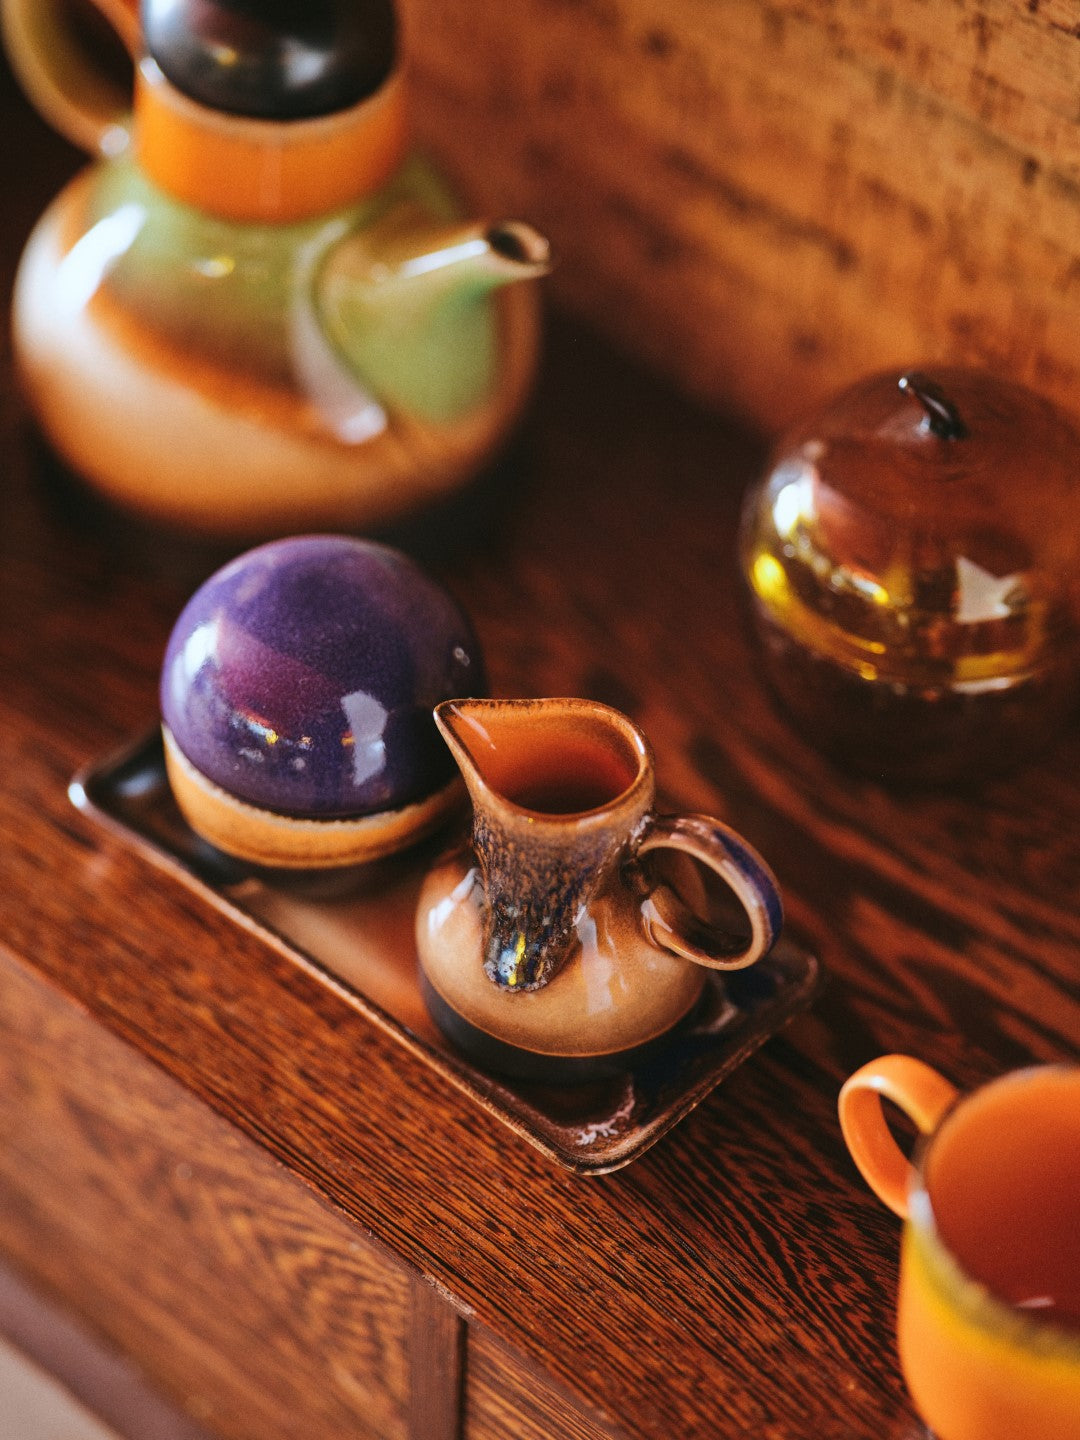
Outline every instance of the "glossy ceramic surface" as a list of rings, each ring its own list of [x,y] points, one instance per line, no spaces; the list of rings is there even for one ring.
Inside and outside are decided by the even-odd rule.
[[[448,493],[477,471],[509,433],[526,399],[536,361],[539,322],[532,287],[512,285],[544,273],[549,261],[547,243],[526,225],[468,223],[449,184],[409,149],[403,83],[394,69],[350,108],[285,120],[238,115],[194,99],[171,83],[129,22],[125,36],[137,55],[134,119],[91,104],[101,89],[62,45],[45,53],[38,21],[47,0],[3,0],[6,34],[20,73],[43,109],[72,137],[107,156],[77,178],[50,208],[31,236],[15,282],[14,327],[21,377],[45,433],[68,462],[114,500],[179,527],[240,536],[374,525]],[[170,28],[175,7],[150,8],[166,65],[188,53]],[[279,59],[262,16],[253,52]],[[103,10],[129,15],[119,0],[96,0]],[[244,65],[237,66],[238,104],[245,103]]]
[[[1005,1076],[963,1099],[937,1072],[908,1056],[886,1056],[859,1069],[841,1091],[840,1114],[845,1137],[862,1174],[881,1199],[905,1219],[897,1323],[901,1364],[917,1408],[939,1440],[1075,1440],[1080,1409],[1080,1238],[1076,1207],[1080,1184],[1080,1069],[1042,1067]],[[925,1137],[916,1165],[910,1164],[893,1139],[880,1109],[885,1096],[909,1115]]]
[[[434,1027],[419,990],[414,937],[416,909],[424,871],[413,856],[377,862],[344,894],[327,899],[319,882],[318,899],[294,879],[285,885],[205,845],[182,818],[166,778],[160,731],[89,768],[71,784],[73,802],[149,862],[186,881],[200,905],[224,911],[249,933],[252,929],[314,981],[353,1005],[398,1046],[469,1097],[480,1123],[491,1123],[498,1133],[512,1132],[549,1159],[577,1174],[598,1174],[627,1165],[647,1149],[813,998],[820,977],[817,961],[785,935],[760,963],[736,973],[706,972],[705,992],[675,1044],[661,1046],[640,1069],[627,1066],[592,1084],[546,1086],[498,1079],[471,1063]]]
[[[321,820],[364,816],[413,804],[448,786],[455,770],[431,718],[432,706],[449,695],[484,689],[484,671],[478,645],[468,620],[446,592],[403,555],[384,546],[343,537],[313,536],[274,542],[239,557],[208,580],[188,602],[170,637],[161,678],[162,717],[179,750],[201,776],[236,800],[281,815]]]
[[[183,755],[167,726],[161,726],[166,774],[175,802],[194,832],[225,855],[257,866],[262,871],[295,882],[302,871],[307,889],[313,876],[318,890],[333,894],[358,882],[361,868],[416,844],[443,826],[462,807],[462,786],[453,780],[420,799],[357,817],[291,816],[242,801],[208,779]]]
[[[773,684],[808,736],[851,762],[885,776],[939,779],[976,775],[1021,760],[1054,733],[1076,698],[1080,658],[1080,440],[1066,418],[1035,394],[984,373],[935,368],[924,374],[875,376],[842,395],[782,442],[768,473],[746,500],[741,561]]]
[[[566,1079],[580,1078],[590,1060],[607,1068],[657,1040],[690,1014],[704,989],[706,967],[734,969],[750,965],[767,953],[782,924],[778,890],[769,871],[743,841],[715,821],[689,816],[676,823],[653,816],[654,764],[645,738],[626,716],[590,701],[554,700],[448,701],[435,714],[466,780],[474,808],[471,844],[434,867],[423,886],[417,914],[417,946],[433,1016],[449,1035],[493,1068],[535,1076],[537,1055],[547,1057]],[[744,909],[750,935],[734,938],[692,923],[670,888],[650,878],[643,862],[651,849],[679,849],[728,882]]]
[[[281,120],[322,115],[350,107],[376,91],[394,69],[396,57],[396,18],[391,0],[304,0],[304,5],[273,3],[262,0],[143,0],[142,19],[146,48],[173,85],[200,104],[232,113]]]

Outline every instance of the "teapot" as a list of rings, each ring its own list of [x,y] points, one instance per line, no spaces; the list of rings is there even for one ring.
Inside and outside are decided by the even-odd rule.
[[[711,816],[655,814],[654,762],[647,739],[628,716],[585,698],[448,700],[435,707],[435,720],[465,780],[474,811],[469,841],[434,864],[419,893],[416,933],[421,989],[432,1018],[447,1038],[485,1068],[519,1078],[566,1084],[606,1077],[648,1060],[696,1010],[710,970],[742,970],[767,955],[782,927],[782,904],[775,877],[744,838]],[[715,874],[737,903],[740,919],[729,933],[703,914],[701,872]],[[689,862],[690,881],[652,870],[661,854]]]
[[[96,158],[51,204],[27,242],[16,279],[13,320],[17,370],[41,427],[60,457],[108,499],[174,527],[231,537],[334,528],[361,529],[394,520],[451,493],[483,465],[507,438],[527,399],[538,353],[538,302],[532,280],[550,267],[547,241],[526,224],[469,222],[447,180],[411,147],[392,0],[315,0],[290,10],[249,0],[143,0],[31,0],[0,0],[5,43],[17,75],[46,118]],[[134,64],[134,94],[105,62],[100,36],[86,22],[118,38]]]

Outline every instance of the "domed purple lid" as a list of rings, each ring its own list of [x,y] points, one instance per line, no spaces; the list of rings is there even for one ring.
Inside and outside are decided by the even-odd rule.
[[[169,639],[161,682],[161,713],[179,748],[199,772],[235,797],[279,814],[320,818],[356,816],[402,807],[435,791],[451,779],[455,768],[431,718],[434,705],[446,698],[484,694],[483,662],[470,622],[447,593],[407,557],[387,547],[347,537],[311,536],[272,542],[240,556],[210,578],[187,603]]]

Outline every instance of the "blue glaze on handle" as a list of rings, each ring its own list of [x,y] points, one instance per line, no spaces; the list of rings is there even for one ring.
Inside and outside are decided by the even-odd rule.
[[[640,857],[655,849],[671,848],[680,850],[715,872],[734,892],[749,919],[752,932],[748,942],[721,934],[712,936],[706,949],[684,932],[678,921],[657,908],[658,892],[646,898],[642,911],[650,935],[659,943],[687,959],[718,969],[737,969],[751,965],[768,953],[783,927],[783,904],[777,880],[758,852],[733,829],[710,816],[692,814],[673,816],[652,816],[638,842],[637,852]]]
[[[776,879],[757,851],[730,827],[714,822],[712,826],[712,840],[718,851],[725,851],[731,862],[755,892],[766,922],[766,937],[762,947],[766,953],[781,933],[784,921],[782,898]]]
[[[274,542],[246,553],[212,576],[193,596],[179,618],[168,644],[161,681],[161,715],[183,753],[202,774],[237,798],[279,814],[331,818],[369,814],[410,804],[448,783],[456,770],[431,718],[434,705],[447,698],[485,693],[484,669],[473,627],[452,598],[411,560],[388,547],[342,536],[305,536]]]

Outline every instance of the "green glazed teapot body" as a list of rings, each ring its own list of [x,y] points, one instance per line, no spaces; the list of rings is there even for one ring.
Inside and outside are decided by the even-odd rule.
[[[523,407],[535,369],[538,335],[535,287],[511,284],[545,272],[549,255],[545,241],[527,226],[469,224],[448,182],[409,148],[400,119],[400,77],[393,73],[378,92],[337,114],[277,121],[217,111],[176,90],[152,57],[136,51],[135,115],[96,131],[100,158],[72,182],[45,213],[27,245],[16,283],[13,329],[23,385],[47,436],[64,459],[112,500],[179,527],[240,536],[319,528],[363,528],[407,513],[463,484],[505,439]],[[35,8],[28,0],[4,0],[9,49],[17,16]],[[71,133],[60,102],[48,112]],[[66,72],[48,93],[66,96]],[[70,107],[90,131],[84,105]]]

